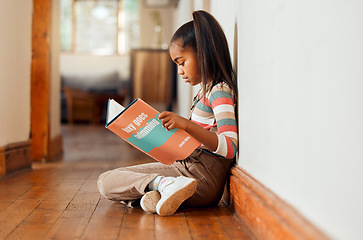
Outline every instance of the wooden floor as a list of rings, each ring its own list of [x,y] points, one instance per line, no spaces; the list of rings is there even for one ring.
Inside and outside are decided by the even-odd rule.
[[[60,161],[43,164],[41,163],[33,164],[33,170],[22,171],[0,179],[0,239],[127,239],[168,239],[252,239],[251,235],[241,221],[233,215],[231,211],[222,204],[218,207],[197,209],[181,209],[169,217],[161,217],[156,214],[147,214],[140,208],[128,208],[121,204],[104,199],[97,191],[96,181],[100,173],[113,168],[153,161],[101,126],[93,126],[79,125],[77,126],[62,126],[65,153]]]

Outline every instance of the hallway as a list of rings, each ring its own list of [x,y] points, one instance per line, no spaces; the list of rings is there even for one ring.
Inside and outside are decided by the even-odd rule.
[[[160,217],[154,214],[147,214],[138,207],[132,209],[105,199],[98,193],[96,181],[100,173],[112,168],[154,161],[129,145],[102,126],[75,125],[73,126],[62,126],[62,131],[64,143],[64,152],[62,160],[48,163],[34,163],[32,171],[27,170],[10,175],[0,180],[0,239],[123,239],[252,239],[251,235],[241,221],[235,217],[233,213],[222,204],[218,207],[201,209],[183,209],[176,212],[172,217]]]

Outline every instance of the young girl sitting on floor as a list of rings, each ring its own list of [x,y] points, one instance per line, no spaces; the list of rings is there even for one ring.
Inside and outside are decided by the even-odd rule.
[[[201,88],[195,97],[191,112],[190,119],[186,119],[174,113],[166,111],[161,113],[159,117],[162,121],[163,126],[168,130],[176,128],[185,130],[202,144],[186,159],[176,161],[171,165],[165,165],[159,162],[120,168],[108,171],[100,175],[98,182],[99,191],[105,198],[116,201],[133,201],[141,198],[140,203],[143,210],[165,216],[173,214],[182,203],[188,207],[199,207],[217,204],[221,199],[229,170],[237,151],[238,139],[236,114],[237,94],[237,85],[231,62],[228,45],[222,28],[213,16],[204,11],[197,11],[192,14],[194,19],[180,27],[172,37],[169,50],[171,58],[178,65],[178,74],[182,76],[184,82],[194,86],[200,84]]]

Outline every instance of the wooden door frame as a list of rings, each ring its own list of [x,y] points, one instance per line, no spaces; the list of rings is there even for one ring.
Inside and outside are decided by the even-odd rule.
[[[31,123],[32,161],[46,161],[50,160],[49,157],[50,129],[51,109],[50,101],[51,93],[50,89],[51,65],[51,40],[51,19],[52,13],[51,9],[52,5],[52,0],[33,0],[33,12],[32,35],[32,52],[31,75]]]

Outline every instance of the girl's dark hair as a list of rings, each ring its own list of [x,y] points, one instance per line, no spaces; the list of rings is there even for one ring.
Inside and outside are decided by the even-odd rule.
[[[236,77],[232,65],[228,44],[222,28],[216,19],[210,14],[204,11],[195,11],[193,14],[193,21],[188,22],[183,25],[176,31],[171,39],[171,43],[182,40],[182,48],[189,47],[196,52],[200,71],[199,73],[202,79],[203,95],[205,95],[214,86],[218,83],[225,82],[232,90],[237,101],[237,88]],[[209,81],[211,81],[212,85],[208,85]]]

